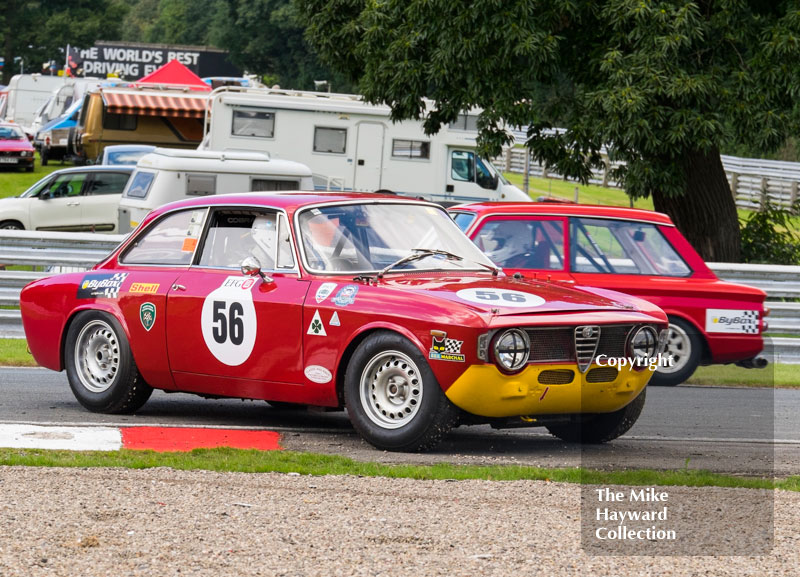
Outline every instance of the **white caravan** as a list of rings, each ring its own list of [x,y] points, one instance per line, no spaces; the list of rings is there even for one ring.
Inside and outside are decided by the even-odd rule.
[[[6,89],[7,97],[4,116],[7,121],[16,123],[29,131],[37,113],[48,101],[53,96],[53,91],[67,84],[67,78],[55,76],[44,76],[40,74],[24,74],[13,76]]]
[[[119,232],[126,233],[137,227],[150,210],[172,201],[199,196],[228,193],[266,191],[313,190],[312,172],[308,167],[296,162],[272,159],[266,153],[246,152],[221,152],[180,149],[156,148],[153,152],[140,158],[135,170],[123,192],[119,207]]]
[[[475,115],[461,115],[457,123],[445,126],[435,135],[425,136],[421,121],[411,120],[395,123],[390,120],[390,107],[367,104],[355,95],[286,91],[277,89],[222,87],[212,92],[202,149],[266,151],[273,157],[294,160],[310,166],[314,174],[314,186],[318,190],[386,191],[402,195],[417,196],[443,203],[456,203],[472,201],[529,201],[531,197],[507,182],[488,160],[476,155]]]

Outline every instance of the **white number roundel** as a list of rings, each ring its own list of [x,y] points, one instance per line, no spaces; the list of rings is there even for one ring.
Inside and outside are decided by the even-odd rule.
[[[490,288],[471,288],[459,290],[456,294],[459,298],[465,301],[473,303],[502,307],[528,308],[540,306],[546,302],[544,299],[536,295],[514,290]]]
[[[228,276],[220,287],[210,293],[204,301],[201,313],[201,325],[203,338],[210,352],[221,362],[229,366],[239,366],[250,357],[254,347],[257,330],[257,322],[251,289],[257,283],[255,279],[238,276]]]

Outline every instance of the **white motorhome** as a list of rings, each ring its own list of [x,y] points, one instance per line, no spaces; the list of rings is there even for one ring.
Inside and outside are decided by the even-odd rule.
[[[67,84],[65,77],[51,76],[44,76],[40,74],[21,74],[12,77],[7,88],[7,97],[5,113],[5,119],[10,122],[15,122],[29,131],[37,113],[51,98],[53,91]]]
[[[123,192],[119,207],[119,232],[126,233],[136,228],[150,210],[172,201],[204,195],[245,192],[295,190],[313,190],[313,182],[310,168],[297,162],[275,159],[264,153],[235,151],[226,152],[157,148],[153,152],[140,158],[135,170]]]
[[[425,135],[421,121],[411,120],[395,123],[391,121],[389,107],[368,104],[356,95],[287,91],[259,88],[223,87],[212,91],[202,150],[248,150],[268,152],[273,158],[283,158],[301,162],[312,168],[316,190],[387,191],[402,195],[419,196],[438,202],[453,203],[472,201],[529,201],[530,197],[507,181],[489,161],[476,155],[475,115],[462,115],[457,123],[445,126],[435,135]]]
[[[36,111],[34,118],[30,126],[31,133],[35,135],[41,128],[50,121],[61,116],[75,102],[82,100],[84,93],[90,89],[98,87],[104,81],[98,78],[66,78],[60,85],[51,92],[51,96],[45,104]]]

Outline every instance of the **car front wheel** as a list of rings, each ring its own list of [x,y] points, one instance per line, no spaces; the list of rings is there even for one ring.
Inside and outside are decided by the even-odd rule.
[[[354,427],[365,440],[379,449],[394,451],[424,451],[436,445],[457,422],[460,411],[446,397],[423,355],[410,341],[395,333],[384,331],[370,334],[358,347],[347,366],[344,385],[345,403],[349,417]]]
[[[669,316],[668,338],[666,348],[663,354],[664,358],[671,355],[672,361],[671,366],[658,366],[651,380],[649,385],[664,386],[673,386],[681,384],[690,378],[699,365],[702,351],[702,341],[695,328],[689,323],[681,318]]]
[[[65,355],[65,362],[69,384],[77,400],[90,411],[109,414],[132,413],[142,407],[149,398],[153,390],[140,375],[130,350],[126,336],[117,320],[111,315],[98,311],[83,311],[76,316],[67,333]]]
[[[595,415],[589,417],[585,420],[571,423],[550,425],[546,427],[551,434],[567,442],[575,442],[583,444],[598,444],[607,442],[617,438],[626,433],[636,422],[644,406],[646,395],[646,389],[643,389],[636,399],[622,409],[615,412]]]

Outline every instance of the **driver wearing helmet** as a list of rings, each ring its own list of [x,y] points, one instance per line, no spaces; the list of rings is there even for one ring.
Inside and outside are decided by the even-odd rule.
[[[251,251],[251,255],[259,261],[263,269],[275,269],[275,250],[277,234],[275,215],[260,215],[255,217],[250,231],[253,244]]]

